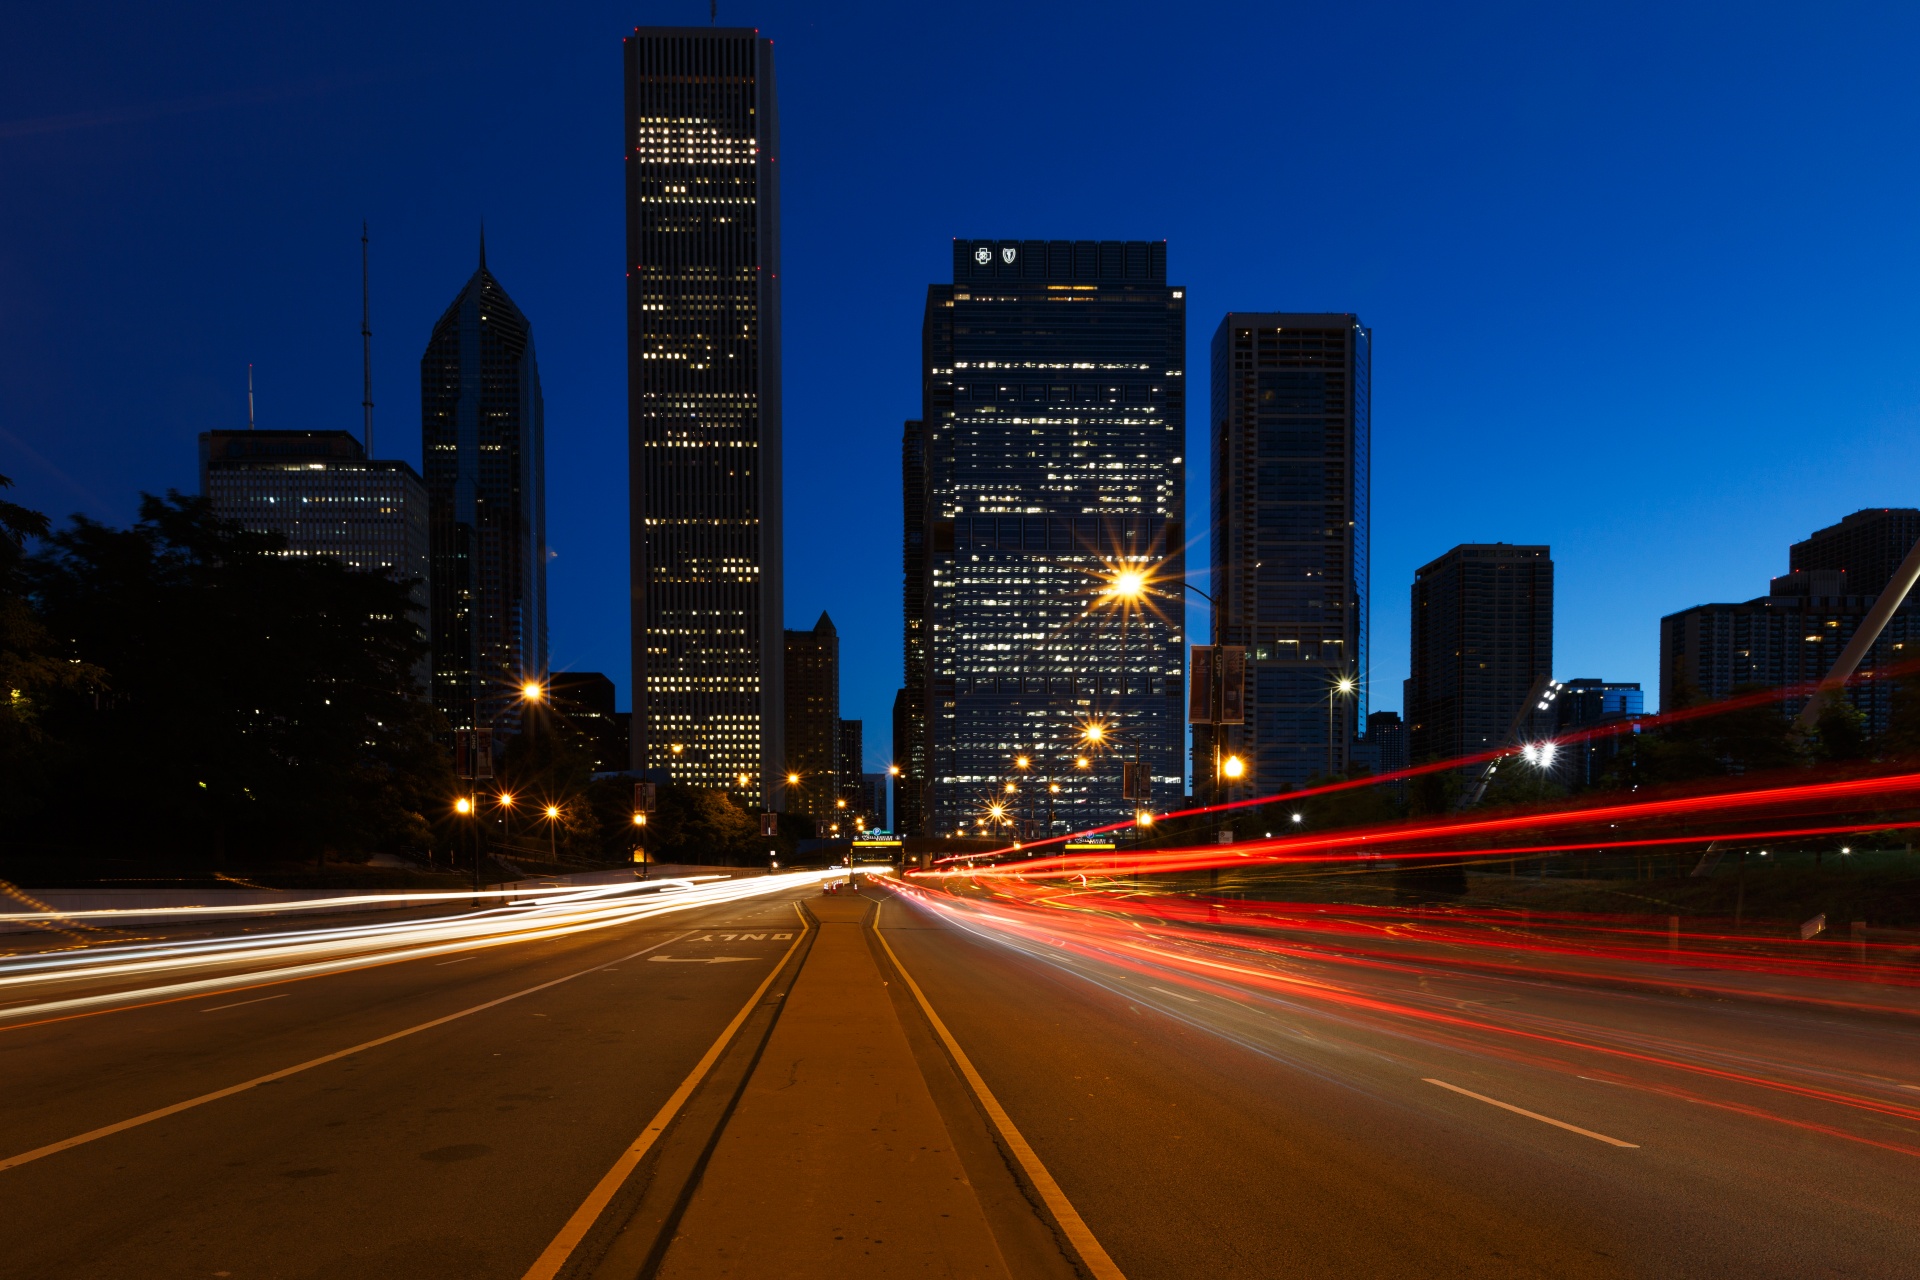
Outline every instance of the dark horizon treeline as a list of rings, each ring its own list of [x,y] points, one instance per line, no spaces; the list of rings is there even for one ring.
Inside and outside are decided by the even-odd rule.
[[[218,870],[297,862],[360,861],[377,852],[465,865],[473,839],[451,807],[465,788],[452,772],[445,720],[414,691],[414,671],[427,650],[405,582],[349,569],[332,558],[289,556],[280,535],[252,533],[217,518],[205,498],[143,495],[137,522],[120,530],[78,515],[58,530],[43,515],[0,498],[0,856],[44,865],[105,860]],[[593,781],[587,743],[560,714],[542,710],[531,733],[509,742],[496,781],[481,794],[490,851],[537,860],[550,849],[564,862],[625,862],[636,845],[630,781]],[[725,795],[666,786],[644,844],[661,861],[765,861],[757,819]],[[504,790],[517,795],[508,823],[489,799]]]

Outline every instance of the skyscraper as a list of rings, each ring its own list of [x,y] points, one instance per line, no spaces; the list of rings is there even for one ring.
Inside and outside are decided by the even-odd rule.
[[[749,800],[765,804],[783,765],[783,657],[778,129],[771,41],[746,28],[638,28],[625,42],[630,511],[633,672],[632,762],[635,769],[665,770],[678,782],[737,790],[736,775],[750,776]]]
[[[830,617],[823,610],[813,630],[784,630],[784,739],[788,753],[783,763],[784,775],[798,775],[798,783],[783,783],[785,812],[823,816],[830,813],[841,792],[838,636]]]
[[[334,556],[354,570],[386,574],[411,583],[417,623],[425,634],[429,627],[429,568],[428,497],[420,478],[405,461],[367,459],[360,441],[345,431],[235,430],[202,433],[199,438],[201,493],[211,501],[215,514],[257,532],[276,532],[285,537],[289,556]],[[424,663],[415,673],[423,696],[430,682],[430,666]]]
[[[1414,763],[1453,759],[1501,747],[1538,680],[1551,675],[1553,648],[1553,563],[1546,545],[1462,544],[1417,570],[1412,590],[1411,674],[1406,709]],[[1554,724],[1545,721],[1527,732],[1551,733]]]
[[[928,514],[925,423],[912,419],[905,423],[902,446],[903,520],[904,687],[897,696],[894,711],[892,760],[901,770],[896,783],[895,805],[898,827],[903,834],[925,835],[924,799],[928,791],[929,740],[927,730],[927,605],[930,583],[927,538]]]
[[[923,325],[922,441],[926,482],[923,515],[913,514],[913,431],[905,459],[909,531],[921,520],[927,564],[920,634],[926,637],[925,724],[927,826],[932,833],[974,832],[998,808],[1002,817],[1045,812],[1045,804],[1005,804],[1005,783],[1037,789],[1057,779],[1056,829],[1092,825],[1182,795],[1185,335],[1184,289],[1167,286],[1165,242],[958,240],[953,244],[953,283],[930,286]],[[1151,779],[1150,795],[1124,798],[1122,765],[1137,763]]]
[[[1789,547],[1790,573],[1844,572],[1843,594],[1877,597],[1920,536],[1920,510],[1909,508],[1881,508],[1855,511],[1837,524],[1816,531],[1805,540]]]
[[[1272,792],[1347,770],[1354,740],[1368,717],[1368,609],[1371,332],[1352,314],[1228,313],[1216,331],[1212,346],[1212,414],[1211,582],[1213,643],[1246,647],[1245,722],[1237,725],[1195,727],[1196,794],[1207,794],[1217,732],[1221,757],[1231,753],[1245,762],[1240,794]]]
[[[1744,687],[1808,686],[1823,680],[1870,612],[1897,566],[1920,536],[1920,511],[1894,508],[1858,511],[1789,548],[1790,573],[1772,579],[1766,596],[1739,603],[1702,604],[1661,618],[1660,711],[1669,712],[1701,700],[1717,701]],[[1891,722],[1896,681],[1864,678],[1901,664],[1920,651],[1920,599],[1910,593],[1865,655],[1844,696],[1862,714],[1867,735],[1881,734]],[[1782,700],[1783,711],[1797,714],[1805,699],[1793,696]]]
[[[863,720],[842,718],[839,722],[838,756],[839,794],[852,804],[864,785],[863,759],[864,755]]]
[[[421,362],[423,472],[428,496],[432,597],[433,701],[454,727],[493,725],[506,732],[518,731],[520,706],[517,691],[529,679],[544,680],[548,666],[544,497],[544,411],[531,326],[487,267],[484,234],[476,271],[437,322]]]

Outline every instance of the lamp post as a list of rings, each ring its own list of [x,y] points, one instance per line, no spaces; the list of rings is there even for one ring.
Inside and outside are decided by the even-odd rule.
[[[1334,748],[1335,744],[1335,715],[1336,699],[1340,697],[1350,697],[1357,688],[1357,682],[1352,676],[1343,673],[1337,677],[1329,687],[1328,698],[1327,743],[1327,763],[1326,776],[1330,778],[1335,776]]]
[[[545,808],[545,816],[549,824],[550,862],[557,864],[556,830],[557,821],[561,814],[561,810],[558,806],[550,804]]]

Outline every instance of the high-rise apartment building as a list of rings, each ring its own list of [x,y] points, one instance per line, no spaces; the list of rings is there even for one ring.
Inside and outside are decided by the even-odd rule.
[[[1409,765],[1407,728],[1399,713],[1387,710],[1369,712],[1365,733],[1354,743],[1349,767],[1359,767],[1376,776],[1405,770]]]
[[[1598,784],[1612,760],[1631,736],[1630,730],[1595,732],[1629,725],[1644,716],[1644,695],[1638,682],[1612,682],[1597,678],[1577,678],[1566,681],[1554,702],[1557,733],[1564,739],[1553,771],[1575,791]]]
[[[1243,724],[1195,727],[1196,795],[1209,795],[1214,757],[1238,756],[1246,766],[1239,794],[1263,794],[1344,772],[1368,712],[1368,612],[1371,332],[1352,314],[1228,313],[1214,335],[1211,356],[1211,577],[1213,642],[1247,650]]]
[[[952,283],[930,286],[924,318],[921,428],[926,500],[915,514],[913,431],[906,454],[907,528],[925,533],[925,691],[908,688],[924,716],[926,829],[936,835],[992,829],[992,814],[1044,812],[1045,805],[1006,804],[1004,787],[1062,786],[1053,806],[1059,831],[1106,821],[1182,796],[1185,342],[1185,290],[1167,285],[1165,242],[956,240]],[[1124,764],[1136,764],[1151,781],[1133,799],[1123,796]]]
[[[1414,763],[1449,760],[1500,748],[1539,680],[1551,676],[1553,648],[1553,563],[1546,545],[1461,544],[1417,571],[1412,590],[1412,638],[1406,712]],[[1528,734],[1550,733],[1554,725],[1521,722]]]
[[[813,630],[784,630],[784,740],[787,752],[783,768],[784,811],[822,817],[833,811],[841,792],[841,722],[839,718],[839,648],[837,632],[829,616],[823,611]],[[787,782],[784,778],[796,775],[798,782]]]
[[[634,705],[632,760],[635,769],[664,770],[678,782],[738,790],[737,775],[748,774],[751,802],[768,803],[788,754],[783,735],[779,150],[772,43],[747,28],[638,28],[625,42],[630,496]]]
[[[417,622],[424,636],[429,628],[429,548],[427,492],[418,474],[404,461],[367,459],[360,441],[346,431],[236,430],[200,434],[200,488],[218,516],[256,532],[281,533],[289,556],[332,556],[357,571],[382,573],[411,584]],[[424,661],[417,674],[422,694],[426,692],[430,669]]]
[[[1920,538],[1920,508],[1881,508],[1856,511],[1834,525],[1816,531],[1805,540],[1790,546],[1789,567],[1792,573],[1843,572],[1845,579],[1833,593],[1876,597],[1885,587],[1908,552]]]
[[[843,719],[839,721],[838,761],[840,795],[852,804],[862,789],[864,776],[862,766],[864,751],[862,719]]]
[[[544,411],[531,325],[487,267],[483,236],[477,269],[435,325],[421,363],[423,473],[428,496],[431,557],[433,702],[454,727],[491,726],[509,734],[519,729],[522,683],[546,678],[548,663],[544,489]]]
[[[1878,509],[1858,512],[1790,547],[1790,573],[1771,580],[1769,595],[1743,602],[1702,604],[1661,618],[1660,700],[1663,713],[1697,702],[1724,699],[1741,688],[1811,686],[1824,678],[1875,604],[1895,568],[1920,537],[1920,513],[1909,509]],[[1909,594],[1865,656],[1845,696],[1863,714],[1868,735],[1882,733],[1891,721],[1894,681],[1870,677],[1920,654],[1920,600]],[[1787,698],[1781,705],[1788,714],[1798,713],[1805,698]]]

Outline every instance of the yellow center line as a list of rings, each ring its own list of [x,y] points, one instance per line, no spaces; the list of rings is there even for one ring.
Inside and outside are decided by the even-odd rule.
[[[522,1280],[550,1280],[558,1274],[615,1195],[701,1083],[808,934],[805,917],[796,902],[793,909],[801,915],[802,927],[789,949],[634,1141],[626,1148],[527,1271]]]
[[[879,910],[874,911],[873,932],[1008,1147],[1094,1280],[1125,1280],[1124,1275],[1098,1241],[985,1082],[877,927]]]

